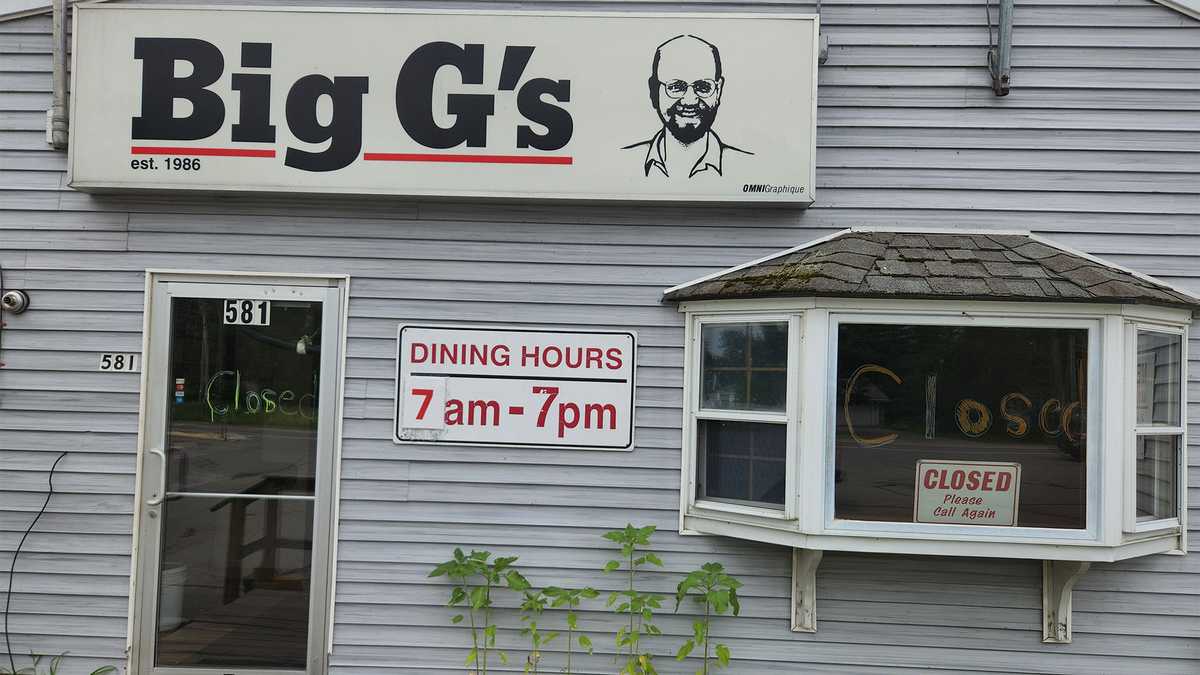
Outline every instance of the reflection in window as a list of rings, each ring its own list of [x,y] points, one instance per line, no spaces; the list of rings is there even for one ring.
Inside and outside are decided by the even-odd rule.
[[[1088,334],[1085,329],[1061,329],[871,324],[841,324],[838,334],[835,516],[840,519],[913,522],[916,465],[919,460],[1019,463],[1021,467],[1017,526],[1080,529],[1086,526],[1086,495]]]
[[[1179,426],[1180,416],[1182,336],[1140,331],[1137,340],[1137,425],[1150,425]]]
[[[1174,436],[1139,436],[1137,444],[1136,478],[1136,502],[1138,519],[1145,520],[1170,518],[1177,515],[1179,438]]]
[[[756,323],[706,324],[702,330],[702,407],[707,409],[783,411],[786,397],[787,322]]]
[[[1137,336],[1136,385],[1137,425],[1142,428],[1136,435],[1136,501],[1137,519],[1143,521],[1178,517],[1179,471],[1179,456],[1183,430],[1181,417],[1182,373],[1182,336],[1148,331],[1139,331]]]

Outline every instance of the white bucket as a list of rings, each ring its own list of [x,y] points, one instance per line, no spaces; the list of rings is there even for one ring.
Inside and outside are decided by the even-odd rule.
[[[169,631],[179,627],[184,622],[183,611],[183,602],[187,573],[187,566],[180,564],[169,564],[162,569],[160,582],[158,631]]]

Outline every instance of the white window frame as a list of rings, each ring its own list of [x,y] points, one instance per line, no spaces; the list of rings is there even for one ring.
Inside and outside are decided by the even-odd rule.
[[[799,312],[767,313],[734,311],[715,314],[699,314],[691,316],[687,325],[685,347],[688,377],[699,378],[702,372],[701,330],[704,326],[735,323],[787,323],[788,329],[786,398],[784,412],[715,410],[701,408],[701,387],[697,381],[685,387],[685,418],[682,466],[684,488],[681,493],[681,530],[682,514],[691,512],[769,522],[794,521],[798,516],[798,501],[792,497],[796,491],[797,437],[800,417],[799,402],[799,360],[802,338]],[[697,497],[698,443],[698,423],[702,420],[721,420],[778,424],[786,426],[785,496],[782,508],[756,506],[748,502],[705,500]]]
[[[1035,317],[996,313],[969,315],[960,312],[943,314],[898,312],[892,313],[838,311],[831,313],[829,320],[829,349],[825,379],[827,398],[826,414],[825,471],[821,488],[825,501],[824,531],[852,536],[915,535],[934,540],[955,540],[993,537],[1002,540],[1024,541],[1031,540],[1087,542],[1099,542],[1099,482],[1103,456],[1101,439],[1100,416],[1089,413],[1087,420],[1086,486],[1085,527],[1081,529],[987,526],[851,520],[836,518],[834,468],[837,403],[836,390],[837,385],[838,329],[843,324],[875,324],[1068,329],[1088,330],[1088,401],[1099,401],[1101,395],[1102,351],[1101,346],[1102,316],[1082,317]]]
[[[1182,529],[1186,512],[1187,480],[1187,380],[1188,342],[1186,330],[1182,327],[1141,321],[1129,321],[1125,325],[1126,424],[1124,463],[1124,529],[1126,533],[1137,534]],[[1178,337],[1181,343],[1181,363],[1179,400],[1181,408],[1179,426],[1138,425],[1137,420],[1137,396],[1138,336],[1143,333],[1153,333]],[[1177,512],[1175,517],[1141,520],[1137,516],[1137,462],[1138,442],[1141,436],[1173,436],[1179,438],[1179,447],[1176,456],[1176,500]]]
[[[682,534],[721,535],[804,549],[846,551],[1084,561],[1113,561],[1158,553],[1183,554],[1187,544],[1187,336],[1192,314],[1186,309],[1154,306],[1068,302],[973,301],[805,297],[687,301],[678,307],[685,315],[682,469],[679,528]],[[1082,328],[1088,330],[1087,508],[1084,529],[1035,528],[852,521],[834,519],[833,444],[836,404],[837,325],[844,322],[865,323],[886,321],[891,323]],[[699,329],[703,323],[778,320],[789,318],[788,448],[785,511],[696,499],[696,428],[700,387]],[[1130,378],[1136,345],[1135,325],[1183,336],[1185,370],[1181,382],[1182,426],[1178,518],[1136,523],[1132,488],[1133,452],[1136,380]]]

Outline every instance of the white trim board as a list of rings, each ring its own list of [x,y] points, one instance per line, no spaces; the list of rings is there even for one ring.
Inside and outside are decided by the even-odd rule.
[[[51,10],[51,4],[43,0],[0,0],[0,22],[48,12]],[[1200,20],[1200,0],[1150,0],[1198,20]],[[68,0],[68,4],[72,5],[85,0]],[[89,0],[94,3],[104,2],[107,0]]]

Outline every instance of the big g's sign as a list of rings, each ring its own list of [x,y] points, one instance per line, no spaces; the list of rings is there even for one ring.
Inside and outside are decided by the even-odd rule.
[[[271,9],[206,9],[91,5],[77,8],[72,120],[71,185],[82,190],[183,189],[491,197],[713,201],[803,204],[812,202],[816,17],[790,15],[678,14],[569,14]]]

